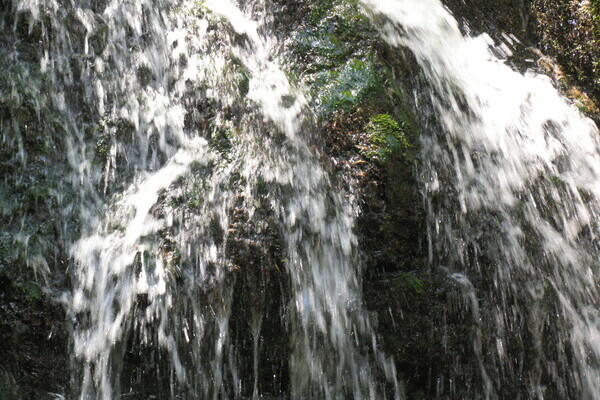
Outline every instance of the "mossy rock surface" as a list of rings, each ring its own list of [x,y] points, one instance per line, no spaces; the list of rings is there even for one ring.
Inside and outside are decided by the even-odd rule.
[[[476,0],[442,0],[462,24],[463,31],[472,35],[487,33],[497,42],[506,42],[506,34],[515,36],[517,43],[511,40],[509,44],[514,53],[509,60],[520,69],[535,67],[530,60],[537,60],[537,70],[551,76],[565,97],[569,98],[584,114],[600,123],[600,0],[501,0],[493,2],[483,2]],[[532,52],[537,47],[544,55],[540,58],[539,51]]]
[[[596,0],[585,1],[571,0],[532,0],[532,8],[536,21],[536,32],[539,38],[542,50],[549,55],[554,56],[563,67],[572,80],[581,85],[584,90],[590,94],[596,105],[600,104],[600,1]]]
[[[371,118],[366,128],[369,135],[369,142],[373,145],[374,149],[367,156],[374,156],[385,163],[392,154],[397,153],[406,156],[407,149],[411,147],[406,134],[407,127],[404,123],[400,123],[393,117],[388,114],[377,114]]]

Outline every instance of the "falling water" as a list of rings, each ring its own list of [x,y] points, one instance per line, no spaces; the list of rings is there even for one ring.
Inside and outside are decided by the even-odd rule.
[[[127,370],[126,357],[149,358],[156,393],[172,398],[232,398],[272,396],[327,399],[401,397],[393,363],[377,350],[375,336],[362,305],[353,222],[356,211],[350,197],[332,191],[332,182],[309,146],[312,122],[303,91],[290,83],[276,59],[280,44],[268,34],[271,18],[266,2],[239,4],[229,1],[108,0],[104,1],[13,0],[15,15],[30,18],[30,27],[42,30],[43,70],[50,78],[52,104],[64,116],[71,184],[77,194],[79,229],[64,232],[71,258],[72,292],[63,296],[72,321],[74,399],[115,399],[132,388],[148,370]],[[278,357],[289,355],[288,367],[275,369],[269,386],[262,377],[262,338],[267,321],[289,337]],[[283,292],[278,316],[266,315],[270,293],[264,293],[271,275],[283,272],[289,293]],[[241,343],[251,342],[252,361],[251,377],[243,376]],[[259,280],[246,294],[234,292],[241,273]],[[243,338],[232,335],[233,320],[249,318],[249,328]],[[261,241],[268,234],[280,247],[270,251]],[[247,260],[235,252],[239,246],[255,252]],[[237,300],[250,315],[235,315]]]
[[[450,278],[463,288],[465,309],[473,317],[472,356],[478,364],[479,383],[472,385],[458,372],[448,371],[446,386],[438,395],[452,395],[457,385],[472,398],[600,398],[600,319],[598,215],[600,208],[600,146],[598,129],[560,96],[548,78],[531,72],[521,74],[511,69],[503,59],[511,53],[506,45],[495,45],[488,36],[462,36],[456,21],[438,0],[363,0],[364,7],[389,44],[410,50],[427,83],[420,99],[426,110],[428,103],[433,108],[437,124],[422,135],[421,174],[428,221],[431,265],[447,269]]]
[[[70,291],[62,296],[72,324],[72,399],[118,399],[122,394],[182,398],[401,399],[394,363],[381,353],[361,299],[357,240],[352,231],[357,208],[349,194],[334,190],[337,185],[311,148],[313,122],[304,90],[289,81],[279,59],[284,47],[272,32],[274,16],[269,1],[195,0],[11,0],[15,27],[25,20],[42,54],[40,65],[49,93],[29,82],[31,91],[55,111],[62,140],[67,173],[61,187],[50,194],[62,208],[58,233],[69,256]],[[473,320],[469,350],[446,348],[457,355],[456,366],[439,379],[438,397],[497,398],[600,398],[599,246],[600,148],[598,129],[558,94],[548,78],[529,72],[521,74],[507,66],[508,46],[495,44],[488,36],[462,36],[455,20],[438,0],[360,0],[365,12],[390,45],[408,49],[420,70],[419,105],[434,114],[421,113],[423,129],[419,167],[427,216],[430,266],[444,271],[462,292],[463,311]],[[22,145],[24,132],[3,129],[3,142]]]

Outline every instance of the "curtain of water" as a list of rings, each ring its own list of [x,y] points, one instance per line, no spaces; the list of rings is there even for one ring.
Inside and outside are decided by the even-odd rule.
[[[506,46],[495,46],[488,36],[471,37],[461,35],[456,21],[438,0],[363,0],[364,7],[389,43],[410,50],[426,81],[424,98],[432,105],[438,125],[422,134],[422,174],[432,265],[447,270],[463,289],[466,309],[473,317],[472,357],[479,366],[480,384],[469,390],[473,398],[504,398],[511,396],[534,398],[600,398],[600,346],[598,213],[600,209],[600,146],[598,129],[560,96],[547,78],[531,72],[521,74],[512,70],[501,58],[510,53]],[[461,379],[449,373],[448,381]]]
[[[72,185],[78,194],[80,228],[77,233],[65,232],[72,259],[72,291],[65,299],[73,323],[74,383],[77,399],[116,399],[123,390],[124,359],[134,345],[154,349],[153,368],[170,383],[170,397],[210,399],[261,396],[258,367],[263,311],[258,304],[248,306],[252,313],[250,333],[254,355],[253,378],[241,376],[237,344],[230,333],[234,296],[235,271],[249,266],[233,264],[229,253],[235,233],[233,217],[240,211],[246,224],[261,225],[259,209],[267,209],[280,236],[282,263],[291,288],[280,316],[290,338],[289,387],[275,394],[294,398],[359,399],[399,398],[400,394],[393,364],[378,352],[374,334],[362,305],[353,225],[354,205],[340,193],[334,192],[329,178],[310,149],[307,139],[311,124],[303,92],[290,83],[276,61],[279,45],[268,34],[269,12],[266,2],[197,1],[137,0],[13,0],[15,12],[43,30],[43,71],[50,77],[52,102],[68,121],[68,151]],[[226,137],[227,146],[219,146],[218,135]],[[387,389],[375,376],[385,376]]]

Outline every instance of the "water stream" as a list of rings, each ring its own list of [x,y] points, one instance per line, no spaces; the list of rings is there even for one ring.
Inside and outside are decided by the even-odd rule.
[[[409,48],[427,83],[419,99],[432,105],[437,123],[422,137],[421,170],[430,244],[429,263],[436,268],[445,268],[464,290],[465,312],[471,313],[474,322],[473,355],[478,362],[480,383],[463,381],[474,398],[504,398],[526,392],[528,398],[600,398],[600,347],[598,214],[600,210],[600,145],[598,128],[559,94],[547,77],[528,72],[523,75],[513,70],[504,60],[511,53],[507,45],[495,45],[488,35],[473,37],[462,35],[457,22],[439,0],[401,0],[385,1],[365,0],[364,6],[391,45]],[[461,379],[449,372],[445,392],[452,393],[452,379]]]
[[[332,399],[378,399],[385,394],[398,399],[401,393],[392,362],[378,351],[374,332],[362,307],[353,223],[356,207],[341,193],[333,193],[331,181],[308,145],[312,121],[302,89],[293,86],[277,63],[278,42],[267,34],[270,15],[266,3],[240,5],[229,1],[45,1],[16,1],[17,14],[28,13],[34,22],[43,24],[46,54],[41,64],[56,88],[52,102],[70,119],[68,146],[71,180],[79,195],[80,234],[70,236],[73,290],[65,298],[73,323],[74,383],[77,398],[110,400],[134,390],[136,378],[124,379],[124,362],[134,346],[152,360],[156,390],[171,398],[232,398],[273,396]],[[260,353],[264,316],[267,293],[234,293],[239,268],[255,268],[264,277],[284,269],[289,293],[284,293],[278,319],[289,344],[288,377],[280,377],[275,369],[272,380],[280,383],[264,388]],[[240,266],[234,253],[241,240],[250,249],[263,248],[261,233],[270,230],[280,245],[278,260],[259,255]],[[243,310],[251,313],[247,338],[231,337],[230,320],[245,317],[233,314],[236,295],[242,298]],[[252,377],[242,376],[238,341],[252,340]],[[103,141],[105,160],[99,167],[91,140]],[[90,117],[103,128],[91,138],[82,123]],[[136,375],[147,374],[140,365]],[[259,284],[249,290],[266,290]]]

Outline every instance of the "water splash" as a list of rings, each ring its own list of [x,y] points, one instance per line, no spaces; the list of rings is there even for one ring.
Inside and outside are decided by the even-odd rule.
[[[430,262],[434,265],[446,265],[461,275],[467,304],[471,303],[476,292],[484,338],[483,351],[474,346],[480,366],[482,385],[471,396],[497,398],[523,393],[532,398],[599,398],[600,382],[598,291],[598,213],[600,209],[600,146],[598,129],[560,96],[548,78],[529,72],[521,74],[511,69],[502,59],[511,53],[505,45],[496,46],[488,36],[469,37],[461,34],[456,21],[438,0],[363,0],[364,8],[390,44],[409,49],[427,82],[424,98],[432,105],[438,125],[422,137],[422,176],[431,251]]]

